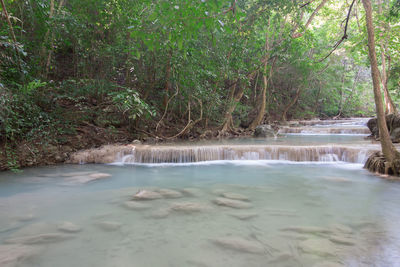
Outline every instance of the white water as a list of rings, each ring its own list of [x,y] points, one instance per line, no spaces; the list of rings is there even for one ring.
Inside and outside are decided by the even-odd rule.
[[[26,169],[23,173],[15,174],[8,172],[0,174],[0,266],[41,266],[45,267],[94,266],[279,266],[400,266],[400,232],[398,228],[400,217],[400,187],[397,183],[383,180],[369,173],[359,164],[348,163],[333,153],[304,153],[304,160],[318,156],[320,161],[288,161],[292,149],[302,151],[314,147],[329,147],[328,152],[332,152],[335,147],[353,147],[359,152],[374,145],[359,136],[322,137],[298,136],[280,140],[234,140],[206,144],[217,149],[214,154],[220,155],[219,149],[227,148],[226,158],[209,161],[189,161],[193,154],[182,156],[182,160],[157,162],[155,158],[175,158],[170,156],[192,149],[187,144],[173,145],[177,152],[171,153],[171,145],[155,147],[156,151],[169,150],[166,156],[155,156],[149,147],[141,154],[142,160],[132,160],[137,154],[127,154],[125,161],[130,157],[133,164],[105,165],[68,165]],[[133,194],[143,189],[153,191],[168,189],[175,191],[175,197],[144,201],[131,201]],[[215,200],[224,196],[239,194],[249,199],[240,204],[247,208],[239,209],[216,205]],[[289,152],[283,159],[260,159],[260,155],[280,144]],[[56,228],[66,221],[80,227],[80,231],[68,233]],[[188,202],[198,210],[184,211],[177,209]],[[141,163],[147,156],[152,163]],[[85,184],[92,177],[103,177]],[[324,137],[331,145],[323,144]],[[194,150],[200,149],[197,142]]]

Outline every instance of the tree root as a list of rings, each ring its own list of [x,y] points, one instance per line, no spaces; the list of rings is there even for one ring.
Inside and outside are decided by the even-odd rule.
[[[400,171],[400,160],[395,158],[394,162],[388,162],[384,156],[382,152],[375,152],[369,157],[364,166],[364,168],[365,168],[372,172],[385,175],[394,175],[398,176]]]

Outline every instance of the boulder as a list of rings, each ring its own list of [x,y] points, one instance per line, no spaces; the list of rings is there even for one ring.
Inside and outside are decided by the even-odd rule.
[[[273,137],[275,136],[275,132],[271,125],[268,125],[264,124],[266,125],[261,125],[257,126],[254,132],[254,136],[257,137]]]
[[[367,123],[367,126],[371,132],[371,136],[375,137],[376,138],[380,137],[379,136],[379,132],[377,124],[377,119],[375,118],[370,119]]]
[[[390,136],[393,143],[399,143],[400,141],[400,128],[395,128],[391,131]]]
[[[385,116],[387,126],[392,140],[392,142],[396,143],[400,142],[400,115],[398,114],[390,114]],[[379,138],[379,131],[377,123],[377,118],[372,118],[367,122],[367,126],[371,132],[371,136],[375,138],[375,139]]]

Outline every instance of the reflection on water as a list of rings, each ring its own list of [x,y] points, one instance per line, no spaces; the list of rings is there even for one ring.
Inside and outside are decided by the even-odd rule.
[[[17,262],[16,266],[245,266],[397,266],[400,262],[399,252],[400,238],[397,225],[400,218],[400,188],[397,184],[378,179],[357,165],[345,164],[289,164],[276,161],[239,161],[204,163],[197,165],[144,165],[140,166],[78,165],[28,169],[20,174],[4,173],[0,175],[0,263],[6,262],[4,253],[8,251],[8,264]],[[152,200],[130,200],[138,192],[153,192],[156,198]],[[88,176],[97,179],[88,183]]]

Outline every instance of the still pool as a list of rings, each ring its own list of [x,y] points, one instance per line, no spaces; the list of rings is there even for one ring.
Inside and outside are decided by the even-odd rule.
[[[67,165],[27,169],[18,174],[7,172],[0,174],[0,266],[41,266],[45,267],[96,266],[298,266],[400,266],[400,231],[398,225],[400,218],[400,184],[381,179],[369,173],[358,164],[338,163],[290,163],[282,161],[236,160],[179,164],[141,165]],[[154,200],[131,200],[137,192],[154,193]],[[101,178],[92,181],[86,177]]]

